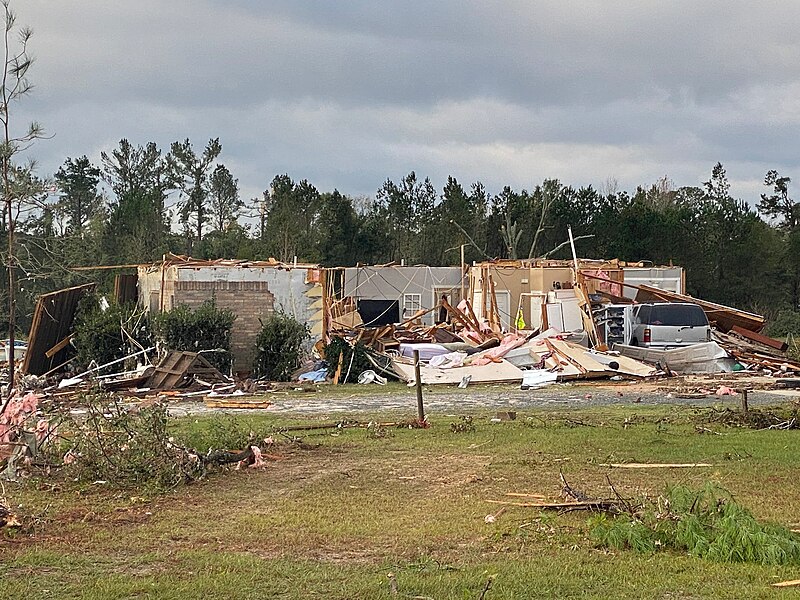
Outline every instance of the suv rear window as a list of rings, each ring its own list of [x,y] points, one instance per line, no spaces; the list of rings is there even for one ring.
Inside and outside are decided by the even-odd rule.
[[[690,305],[673,304],[669,305],[661,305],[643,306],[638,315],[640,322],[650,325],[679,326],[708,326],[708,321],[702,309],[696,305]]]

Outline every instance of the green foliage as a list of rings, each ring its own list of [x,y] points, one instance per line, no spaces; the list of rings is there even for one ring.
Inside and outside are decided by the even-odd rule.
[[[257,443],[269,436],[274,428],[240,415],[217,414],[203,420],[201,425],[197,426],[193,423],[190,427],[183,428],[175,432],[175,437],[179,438],[185,446],[207,453],[214,449],[241,449]]]
[[[191,252],[194,242],[201,243],[204,227],[211,219],[211,210],[208,204],[209,192],[209,172],[214,161],[221,154],[222,147],[218,138],[210,139],[202,153],[196,153],[190,141],[187,137],[183,142],[173,142],[170,153],[166,158],[170,178],[181,192],[180,209],[180,219],[187,237],[188,247]]]
[[[231,330],[236,317],[230,309],[217,308],[214,299],[206,301],[195,310],[183,305],[157,315],[153,319],[153,329],[157,339],[169,350],[189,351],[196,352],[204,351],[204,357],[211,363],[223,372],[229,371],[232,363],[231,352]]]
[[[56,173],[54,177],[59,189],[59,199],[55,207],[55,214],[64,221],[64,232],[80,239],[84,238],[86,233],[84,229],[92,217],[102,209],[102,197],[97,190],[100,178],[100,169],[92,164],[85,155],[77,159],[67,158],[63,165]]]
[[[353,347],[345,340],[341,338],[333,338],[329,344],[325,347],[324,353],[326,361],[328,365],[328,377],[334,376],[341,358],[342,367],[340,376],[339,383],[356,383],[360,374],[366,370],[374,369],[374,365],[370,361],[367,354],[367,348],[360,342]]]
[[[264,322],[256,343],[257,349],[255,368],[255,374],[266,378],[271,381],[289,381],[292,373],[298,366],[300,361],[302,344],[309,336],[310,331],[308,325],[300,323],[292,316],[281,311],[276,311]]]
[[[123,357],[131,353],[130,336],[146,348],[152,344],[153,337],[148,320],[143,313],[130,306],[123,306],[113,303],[105,310],[101,310],[98,295],[85,297],[81,302],[76,317],[73,342],[77,350],[77,361],[80,366],[86,367],[93,361],[97,364],[104,364]]]
[[[314,224],[319,215],[320,203],[320,192],[305,179],[296,183],[287,175],[278,175],[272,181],[271,192],[265,195],[265,202],[261,209],[267,211],[261,241],[265,254],[286,262],[292,261],[294,256],[300,257],[315,247],[315,240],[319,233]]]
[[[679,485],[673,487],[655,503],[631,514],[623,514],[612,518],[602,515],[592,519],[591,536],[602,545],[618,549],[630,549],[645,553],[668,549],[685,552],[692,556],[725,563],[745,562],[766,565],[800,565],[800,539],[785,528],[774,524],[758,522],[750,511],[738,504],[726,490],[710,483],[698,490]]]
[[[769,321],[764,333],[769,336],[774,337],[786,337],[790,334],[796,336],[800,335],[800,312],[786,309],[778,312],[776,316]]]

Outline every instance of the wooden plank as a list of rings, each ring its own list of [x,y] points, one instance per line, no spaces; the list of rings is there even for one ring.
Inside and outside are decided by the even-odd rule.
[[[469,329],[474,329],[474,326],[462,312],[448,303],[448,302],[443,300],[442,304],[445,308],[453,317],[457,321],[463,326]]]
[[[501,320],[497,303],[496,291],[493,279],[490,273],[489,278],[489,282],[491,293],[492,306],[491,317],[492,317],[491,321],[499,330],[501,327]]]
[[[338,385],[339,379],[340,378],[343,365],[344,352],[340,353],[337,368],[334,375],[333,381],[333,385]]]
[[[215,408],[250,409],[266,409],[274,403],[262,397],[255,397],[249,398],[240,396],[224,397],[206,396],[204,400],[205,407]]]
[[[578,369],[582,373],[587,373],[591,370],[597,370],[595,369],[588,369],[579,361],[574,358],[567,352],[566,352],[562,346],[556,347],[555,343],[546,337],[544,341],[548,348],[555,356],[564,358],[573,366]]]
[[[781,352],[785,352],[788,348],[788,344],[780,340],[774,339],[756,332],[742,328],[735,324],[731,329],[731,332],[762,345],[777,349]]]
[[[46,358],[52,358],[54,355],[67,346],[70,342],[74,335],[75,334],[70,334],[47,351],[45,353]]]
[[[465,301],[465,305],[467,309],[467,313],[473,323],[473,328],[481,335],[481,324],[477,317],[469,300]]]
[[[542,499],[542,500],[546,498],[546,496],[537,494],[519,493],[509,492],[504,495],[506,496],[517,497],[526,497],[531,498]]]

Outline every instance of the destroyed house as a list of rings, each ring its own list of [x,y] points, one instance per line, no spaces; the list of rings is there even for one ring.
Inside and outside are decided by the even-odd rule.
[[[387,265],[383,266],[361,266],[328,270],[328,278],[335,284],[339,291],[333,317],[334,321],[341,320],[337,315],[349,315],[349,325],[377,326],[398,323],[425,312],[419,319],[421,324],[432,325],[439,319],[438,307],[444,295],[450,304],[457,304],[465,293],[461,267],[443,267]],[[350,309],[341,309],[342,305]]]
[[[508,331],[515,329],[533,330],[553,327],[561,331],[578,331],[584,328],[580,299],[573,288],[574,276],[574,262],[561,260],[505,260],[473,264],[469,272],[470,300],[477,316],[492,326]],[[656,267],[616,260],[607,261],[579,259],[579,269],[588,294],[599,295],[606,301],[629,302],[635,298],[640,286],[645,285],[681,294],[684,288],[684,274],[682,267]]]
[[[278,310],[289,314],[319,334],[322,326],[322,288],[320,284],[321,271],[317,265],[281,263],[273,260],[267,261],[220,260],[205,261],[183,256],[167,255],[162,262],[138,267],[138,288],[140,305],[153,314],[182,305],[197,309],[204,301],[214,299],[218,307],[232,310],[237,317],[232,327],[232,351],[235,371],[247,371],[252,369],[255,353],[255,345],[262,321]]]

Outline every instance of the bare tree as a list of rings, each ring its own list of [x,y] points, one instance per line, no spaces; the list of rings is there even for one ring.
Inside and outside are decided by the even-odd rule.
[[[599,190],[602,195],[606,197],[615,196],[619,191],[619,183],[616,177],[612,176],[608,176],[605,180],[601,185]]]
[[[539,239],[541,234],[550,227],[545,225],[546,220],[549,211],[553,203],[557,198],[561,191],[561,183],[557,180],[549,179],[544,181],[541,187],[541,207],[539,224],[533,238],[529,253],[528,260],[534,258]]]
[[[2,78],[0,85],[0,121],[3,129],[0,150],[0,169],[2,176],[4,199],[4,213],[7,237],[7,250],[6,263],[8,283],[8,307],[9,343],[8,348],[9,378],[8,389],[9,397],[13,392],[15,380],[15,354],[14,350],[16,319],[16,274],[17,262],[15,250],[15,227],[25,201],[36,191],[27,184],[37,182],[32,176],[33,164],[23,168],[13,166],[15,156],[27,149],[34,140],[41,138],[44,134],[40,125],[33,121],[23,134],[12,134],[11,104],[28,94],[33,87],[27,77],[34,60],[28,52],[28,45],[33,33],[32,29],[26,26],[16,26],[16,15],[10,5],[10,0],[1,0],[5,27],[3,34],[4,56]]]

